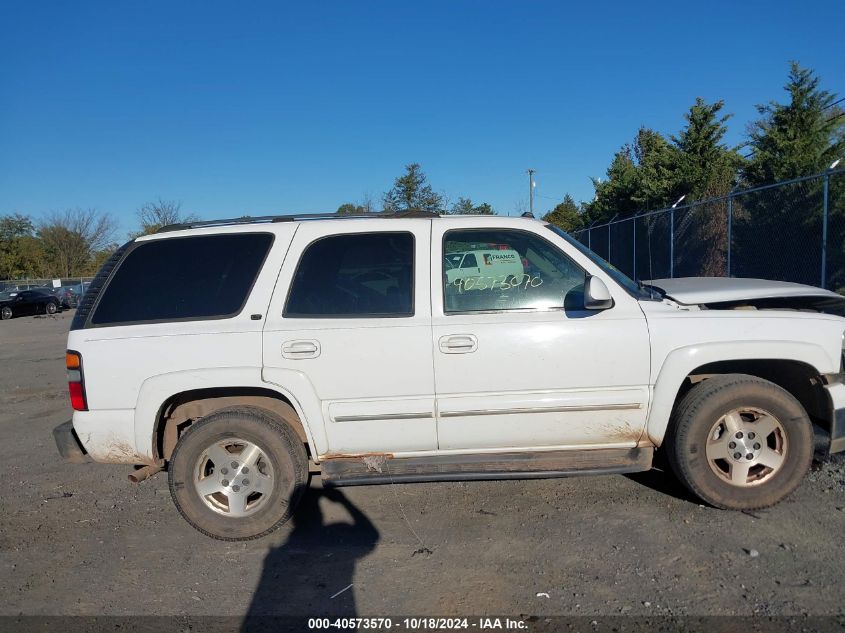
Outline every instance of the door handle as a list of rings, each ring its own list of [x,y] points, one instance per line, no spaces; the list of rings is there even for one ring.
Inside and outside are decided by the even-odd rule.
[[[444,336],[439,339],[439,347],[441,352],[447,354],[470,353],[475,352],[478,347],[477,336],[470,334],[457,334]]]
[[[301,359],[315,358],[319,356],[321,351],[321,347],[319,341],[313,340],[293,340],[282,343],[282,356],[288,359],[296,360]]]

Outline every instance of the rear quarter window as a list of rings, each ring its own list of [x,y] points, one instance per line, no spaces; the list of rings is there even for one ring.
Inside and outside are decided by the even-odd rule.
[[[234,234],[168,238],[137,243],[118,265],[95,307],[90,323],[95,326],[201,319],[227,318],[236,315],[242,310],[273,241],[272,233],[238,233]]]

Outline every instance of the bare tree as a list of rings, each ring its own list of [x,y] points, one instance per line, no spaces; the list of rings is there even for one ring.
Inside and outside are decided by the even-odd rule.
[[[514,202],[514,215],[521,216],[529,211],[528,206],[524,200],[520,199]]]
[[[157,200],[146,203],[138,209],[136,214],[138,218],[141,228],[139,232],[132,234],[132,237],[151,234],[168,225],[197,220],[196,216],[191,215],[183,217],[181,211],[181,203],[176,201],[171,201],[158,198]]]
[[[365,213],[373,213],[378,211],[371,192],[367,191],[362,196],[361,202],[359,206],[362,208]]]
[[[96,253],[111,248],[116,226],[114,219],[106,213],[100,213],[93,209],[76,208],[50,214],[38,227],[37,234],[44,248],[47,267],[51,274],[63,277],[79,276],[88,272]]]

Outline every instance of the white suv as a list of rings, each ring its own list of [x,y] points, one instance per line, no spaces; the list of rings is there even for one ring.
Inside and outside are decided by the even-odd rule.
[[[74,418],[54,432],[61,453],[69,459],[144,465],[130,477],[136,481],[166,467],[173,500],[184,518],[206,535],[228,540],[256,538],[289,519],[309,478],[309,459],[329,486],[414,481],[520,478],[643,471],[651,468],[654,450],[661,446],[679,479],[701,499],[720,508],[751,509],[775,504],[800,485],[817,444],[827,452],[845,451],[845,388],[842,363],[845,299],[834,293],[795,284],[733,279],[688,279],[635,283],[563,232],[530,218],[440,216],[415,213],[362,218],[277,217],[177,225],[126,244],[107,262],[83,298],[69,333],[67,359]],[[449,278],[449,254],[496,250],[519,255],[521,274],[478,260],[478,274]]]

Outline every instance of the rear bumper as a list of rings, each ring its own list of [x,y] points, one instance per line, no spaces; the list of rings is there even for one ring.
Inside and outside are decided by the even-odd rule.
[[[74,430],[72,420],[68,421],[56,427],[53,431],[53,436],[59,453],[65,460],[71,463],[84,463],[89,461],[85,450]]]
[[[845,451],[845,385],[840,380],[826,386],[829,395],[832,408],[830,422],[830,441],[829,450],[830,454]]]

